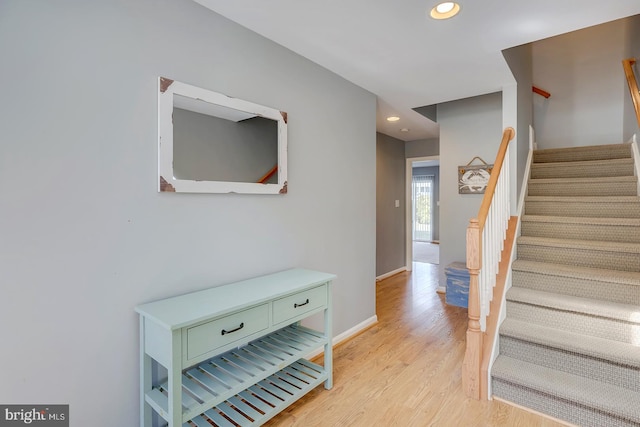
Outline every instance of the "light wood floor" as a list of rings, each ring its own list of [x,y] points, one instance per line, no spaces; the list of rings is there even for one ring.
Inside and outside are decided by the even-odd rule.
[[[444,296],[435,292],[438,280],[437,265],[415,263],[413,272],[399,274],[377,283],[377,312],[379,323],[334,349],[334,387],[330,390],[318,387],[268,423],[269,426],[450,426],[559,426],[563,425],[497,401],[481,402],[466,398],[462,392],[460,375],[467,318],[467,310],[445,305]]]

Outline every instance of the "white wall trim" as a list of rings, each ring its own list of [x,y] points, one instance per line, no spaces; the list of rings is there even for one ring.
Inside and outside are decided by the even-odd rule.
[[[334,347],[352,338],[378,322],[377,315],[374,315],[344,332],[334,337],[333,336],[332,345]],[[307,355],[307,358],[313,358],[320,355],[325,352],[320,348],[312,352]]]
[[[376,281],[379,281],[408,270],[406,266],[405,266],[392,271],[388,272],[376,277]]]
[[[405,194],[406,206],[405,229],[406,255],[406,271],[412,271],[413,257],[412,230],[412,196],[411,192],[412,176],[413,163],[415,162],[429,160],[440,160],[440,155],[435,156],[415,157],[406,159],[405,174],[405,184],[406,190]],[[438,209],[437,203],[440,201],[436,201],[436,207]]]

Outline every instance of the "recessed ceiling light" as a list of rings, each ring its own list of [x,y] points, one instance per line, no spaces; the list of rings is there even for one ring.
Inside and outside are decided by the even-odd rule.
[[[446,2],[439,4],[435,7],[437,12],[442,14],[450,12],[454,7],[454,3],[452,2]]]
[[[442,2],[437,5],[431,10],[430,15],[432,18],[441,20],[442,19],[447,19],[452,17],[458,14],[460,10],[460,4],[453,2]]]
[[[410,129],[406,128],[401,128],[400,131],[403,132],[409,132]]]
[[[386,120],[390,122],[395,122],[400,120],[401,119],[397,116],[390,116],[389,118],[388,116]]]

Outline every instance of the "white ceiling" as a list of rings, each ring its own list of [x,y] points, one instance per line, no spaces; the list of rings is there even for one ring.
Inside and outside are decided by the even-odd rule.
[[[500,52],[504,49],[640,13],[640,0],[458,0],[462,10],[458,16],[444,21],[433,20],[427,15],[438,0],[318,0],[313,2],[297,0],[194,0],[206,7],[309,59],[378,96],[377,131],[407,141],[438,136],[438,126],[412,109],[419,107],[497,91],[514,81]],[[391,124],[384,119],[391,115],[398,115],[402,120]],[[400,132],[400,128],[409,128],[410,132]]]

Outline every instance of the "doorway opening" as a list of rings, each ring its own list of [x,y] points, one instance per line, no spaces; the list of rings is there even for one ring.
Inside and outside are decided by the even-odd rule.
[[[412,215],[413,219],[412,224],[413,233],[412,237],[413,243],[413,261],[434,264],[439,264],[439,249],[438,242],[434,240],[434,235],[433,231],[434,225],[435,183],[435,175],[418,174],[414,173],[412,179],[412,198],[413,210]]]
[[[439,184],[439,156],[415,158],[407,159],[407,245],[407,267],[412,266],[412,262],[418,262],[434,264],[439,264],[439,220],[438,216]]]
[[[416,175],[414,174],[412,178],[412,194],[413,210],[412,214],[413,220],[413,240],[421,242],[432,242],[433,238],[433,234],[432,230],[433,224],[433,219],[432,215],[433,211],[435,175]]]

